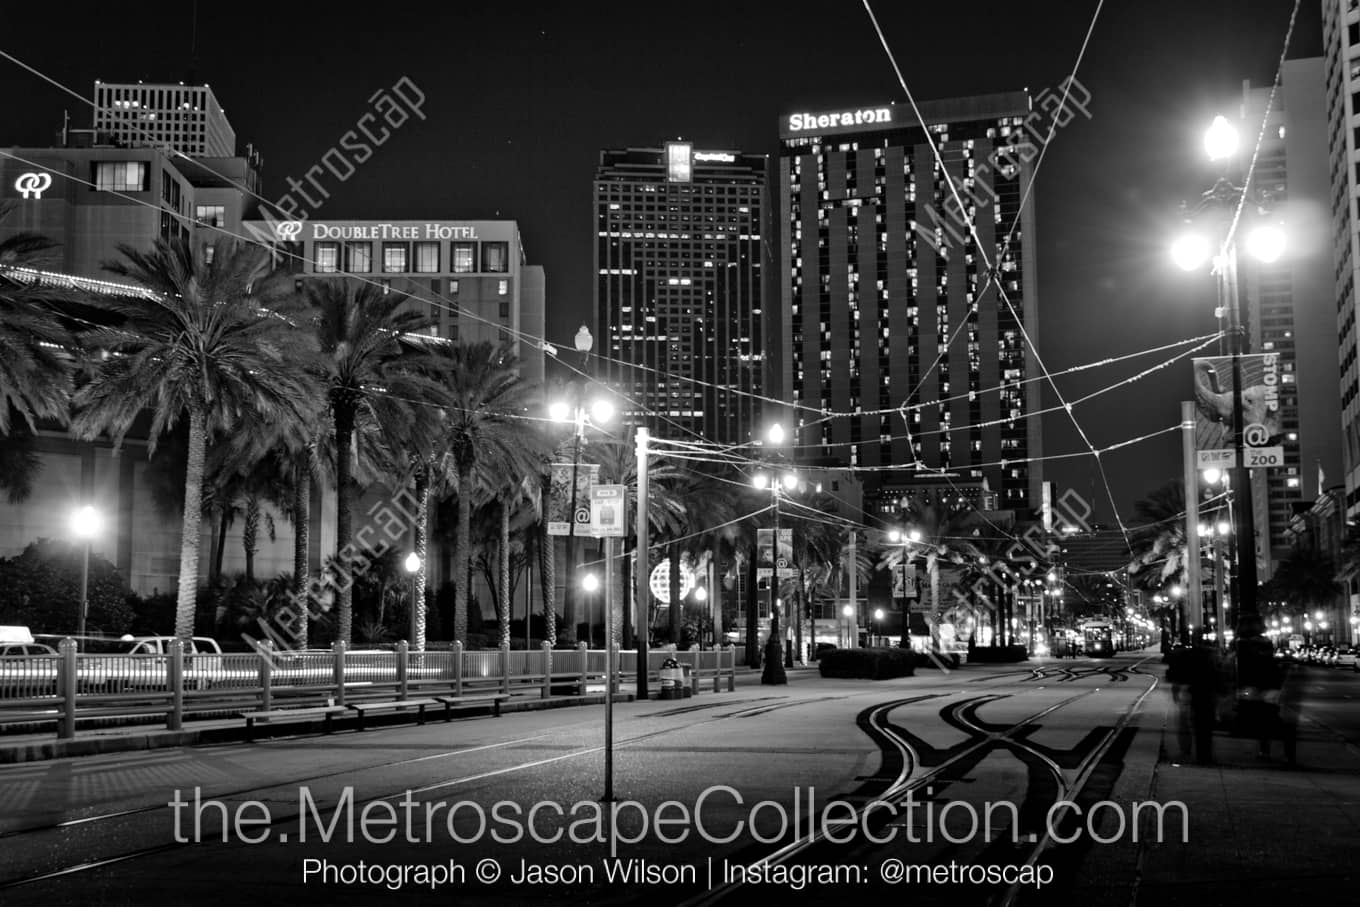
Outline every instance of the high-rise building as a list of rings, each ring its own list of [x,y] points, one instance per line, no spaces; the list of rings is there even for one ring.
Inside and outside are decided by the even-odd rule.
[[[284,263],[302,278],[353,275],[411,297],[410,305],[429,319],[431,334],[455,341],[507,342],[516,345],[521,377],[535,385],[544,379],[544,354],[539,339],[544,335],[545,279],[542,266],[528,265],[515,221],[308,221],[252,221],[243,225],[249,235],[268,238],[272,233]]]
[[[1356,327],[1357,305],[1356,286],[1360,268],[1360,73],[1355,64],[1360,51],[1360,8],[1346,0],[1327,0],[1322,4],[1325,95],[1331,183],[1329,196],[1332,225],[1334,296],[1339,347],[1337,353],[1340,376],[1341,425],[1346,519],[1360,515],[1360,361],[1360,334]],[[1352,608],[1360,608],[1356,594],[1352,595]]]
[[[94,130],[109,137],[113,143],[127,147],[156,147],[173,150],[192,157],[227,158],[235,156],[236,136],[209,85],[106,83],[96,81]]]
[[[1253,512],[1257,521],[1258,555],[1269,575],[1291,547],[1289,527],[1299,505],[1322,494],[1319,476],[1341,479],[1341,452],[1339,372],[1335,352],[1336,311],[1327,199],[1331,198],[1322,58],[1288,60],[1261,132],[1272,88],[1243,86],[1241,154],[1256,154],[1251,188],[1269,199],[1268,217],[1281,223],[1288,237],[1288,254],[1268,264],[1250,255],[1239,256],[1239,303],[1252,352],[1278,352],[1281,372],[1280,417],[1284,463],[1281,468],[1253,469]],[[1254,139],[1261,135],[1259,151]]]
[[[777,363],[785,400],[796,407],[799,458],[831,465],[865,468],[865,511],[881,511],[927,470],[952,474],[967,497],[994,492],[998,509],[1022,510],[1038,506],[1041,477],[1038,367],[1021,331],[1038,343],[1034,261],[1036,249],[1033,197],[1027,199],[1036,147],[1024,127],[1032,108],[1026,91],[922,103],[923,129],[910,107],[889,105],[787,115],[780,124],[779,206],[786,231],[780,246],[781,301]],[[988,280],[984,252],[1007,299]],[[949,190],[946,174],[959,189],[962,211]]]
[[[676,141],[663,147],[603,151],[594,182],[596,228],[595,267],[596,375],[618,391],[624,419],[662,436],[699,436],[716,443],[742,443],[749,439],[759,408],[755,397],[766,391],[766,251],[768,247],[767,156],[697,149],[691,143]]]

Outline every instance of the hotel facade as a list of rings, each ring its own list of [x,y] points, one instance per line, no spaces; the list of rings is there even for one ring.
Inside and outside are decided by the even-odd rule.
[[[805,462],[863,470],[865,510],[888,513],[898,507],[915,481],[931,472],[950,476],[951,494],[992,501],[1001,509],[1025,510],[1039,505],[1041,480],[1038,363],[1023,334],[1038,344],[1034,198],[1028,198],[1035,147],[1025,128],[1032,107],[1027,92],[1015,92],[920,104],[924,128],[910,106],[879,105],[829,112],[797,111],[780,120],[779,215],[785,231],[779,246],[780,298],[776,371],[798,427],[798,457]],[[986,256],[1000,285],[988,287]],[[951,194],[946,176],[958,187],[962,209]]]

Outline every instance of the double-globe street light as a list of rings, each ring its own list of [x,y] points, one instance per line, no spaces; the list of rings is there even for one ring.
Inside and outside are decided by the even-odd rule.
[[[767,488],[771,491],[773,518],[773,544],[771,560],[770,593],[771,626],[765,652],[761,683],[769,685],[787,684],[787,677],[785,671],[786,661],[779,619],[779,592],[780,554],[779,499],[781,491],[792,492],[798,487],[800,480],[795,472],[787,470],[779,474],[763,471],[755,473],[752,480],[755,488],[763,490]],[[783,443],[785,436],[784,428],[776,423],[767,430],[767,438],[771,444],[778,445]],[[787,663],[791,667],[792,655],[791,648],[787,654]],[[754,631],[754,627],[748,627],[748,634]]]
[[[905,646],[910,644],[909,636],[910,632],[909,625],[908,583],[910,555],[912,544],[920,543],[922,537],[920,531],[916,529],[907,530],[893,529],[888,532],[889,542],[902,545],[902,554],[899,565],[901,569],[902,604],[901,609],[901,638],[898,643]]]
[[[613,403],[608,397],[598,396],[589,401],[583,400],[583,394],[578,390],[570,400],[555,400],[549,406],[549,416],[556,422],[573,422],[573,450],[567,538],[567,562],[571,570],[576,566],[575,532],[581,503],[578,499],[578,481],[581,451],[587,425],[600,429],[612,420],[616,410]],[[564,612],[573,640],[577,629],[574,583],[568,582],[565,587],[566,593]],[[585,519],[580,522],[589,522],[589,501],[585,505]]]
[[[1234,600],[1237,604],[1238,638],[1242,638],[1243,625],[1258,618],[1254,520],[1248,468],[1244,456],[1244,414],[1241,358],[1246,348],[1246,335],[1239,311],[1236,216],[1247,201],[1253,201],[1263,215],[1266,211],[1264,197],[1254,198],[1250,186],[1237,186],[1225,175],[1220,178],[1188,215],[1193,216],[1213,207],[1225,206],[1233,213],[1231,232],[1219,241],[1219,253],[1212,259],[1219,292],[1219,314],[1228,318],[1227,332],[1231,339],[1233,383],[1232,414],[1234,460],[1232,466],[1234,487],[1247,490],[1241,495],[1234,512],[1237,543],[1237,556]],[[1272,224],[1263,223],[1252,229],[1245,242],[1248,253],[1266,264],[1277,260],[1284,251],[1285,235]],[[1211,256],[1211,243],[1202,233],[1186,232],[1173,243],[1171,254],[1176,264],[1186,270],[1198,270]],[[1229,161],[1237,149],[1237,132],[1223,116],[1217,116],[1205,136],[1205,148],[1211,160]],[[1186,541],[1188,550],[1197,551],[1198,538]]]

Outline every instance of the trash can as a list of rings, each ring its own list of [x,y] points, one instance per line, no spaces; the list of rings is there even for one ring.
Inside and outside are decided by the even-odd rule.
[[[684,673],[677,660],[673,658],[667,658],[663,663],[659,672],[660,680],[660,698],[664,700],[677,699],[684,697],[682,690],[684,678]]]
[[[688,698],[693,696],[694,689],[693,678],[693,664],[685,663],[680,666],[682,670],[681,693],[681,698]]]

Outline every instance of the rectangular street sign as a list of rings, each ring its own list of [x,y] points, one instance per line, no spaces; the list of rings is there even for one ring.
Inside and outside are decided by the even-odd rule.
[[[1197,467],[1201,470],[1213,468],[1220,469],[1229,469],[1235,467],[1235,451],[1231,448],[1213,448],[1197,450]]]
[[[1274,446],[1250,447],[1244,447],[1245,464],[1249,468],[1257,468],[1280,467],[1284,465],[1284,450],[1282,445]]]
[[[626,524],[624,509],[626,498],[626,486],[621,484],[606,484],[591,487],[591,536],[596,537],[624,537]]]

